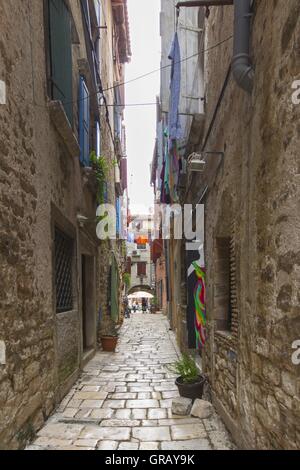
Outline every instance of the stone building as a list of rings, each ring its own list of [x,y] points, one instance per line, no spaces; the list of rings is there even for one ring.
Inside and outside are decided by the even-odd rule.
[[[124,291],[123,276],[125,271],[126,253],[126,240],[128,203],[127,180],[126,134],[123,120],[125,97],[125,64],[131,60],[131,49],[127,0],[113,0],[101,2],[101,35],[100,74],[106,101],[102,100],[100,110],[103,122],[110,125],[103,125],[101,135],[101,154],[111,162],[109,171],[110,177],[106,189],[105,202],[113,205],[116,209],[117,226],[116,231],[116,238],[101,242],[98,270],[98,327],[98,339],[100,340],[101,332],[110,328],[112,316],[116,323],[120,323],[123,317],[122,306],[122,295]],[[112,300],[118,297],[118,306],[112,307]]]
[[[129,269],[131,278],[129,294],[141,291],[147,291],[151,292],[154,286],[154,268],[151,257],[151,237],[153,230],[153,219],[151,215],[131,215],[131,220],[128,229],[127,254],[130,265]]]
[[[180,194],[180,203],[205,204],[205,237],[204,241],[207,332],[207,340],[201,351],[203,368],[209,378],[214,404],[240,447],[255,449],[300,449],[300,378],[298,361],[293,360],[294,347],[300,335],[299,286],[299,157],[299,130],[297,126],[300,108],[292,98],[299,75],[299,57],[300,9],[298,1],[258,1],[214,2],[216,6],[205,9],[205,5],[211,2],[179,2],[180,11],[187,9],[198,19],[200,10],[207,13],[205,20],[198,25],[204,46],[199,47],[199,55],[204,48],[203,111],[194,115],[190,132],[183,144],[185,148],[184,162],[194,153],[201,163],[196,173],[187,164],[186,179]],[[185,240],[176,251],[182,254],[181,264],[174,248],[170,250],[174,260],[180,262],[178,280],[173,281],[173,286],[184,286],[176,303],[180,304],[174,321],[183,349],[188,347],[184,326],[188,293],[186,283],[185,248]],[[186,8],[188,3],[193,3],[194,7]]]
[[[111,161],[117,157],[117,162],[107,179],[109,197],[114,200],[116,190],[122,192],[118,170],[121,166],[122,151],[112,156],[106,150],[111,129],[114,146],[120,145],[116,137],[113,116],[114,108],[105,112],[103,95],[107,97],[107,104],[115,104],[103,91],[102,74],[107,78],[107,84],[112,87],[123,76],[116,73],[130,57],[126,1],[120,13],[120,1],[115,8],[110,1],[110,18],[106,21],[99,1],[84,0],[80,2],[65,0],[51,0],[28,2],[6,0],[0,2],[0,82],[5,84],[5,100],[1,99],[0,112],[0,336],[0,449],[21,449],[41,426],[73,384],[80,370],[96,350],[98,316],[102,289],[99,283],[99,266],[104,273],[108,271],[103,248],[96,236],[97,185],[90,162],[90,152],[106,154]],[[116,57],[111,53],[107,68],[101,69],[101,56],[106,47],[105,31],[114,31]],[[121,269],[122,248],[115,254]],[[118,17],[123,11],[123,22]],[[120,117],[116,125],[122,125]]]

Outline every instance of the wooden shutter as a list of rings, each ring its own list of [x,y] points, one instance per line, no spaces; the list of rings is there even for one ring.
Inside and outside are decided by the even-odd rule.
[[[137,263],[137,275],[140,276],[146,276],[146,272],[147,264],[146,262],[141,262]]]
[[[89,92],[83,77],[80,77],[79,103],[79,130],[80,152],[80,162],[85,166],[90,166],[90,160],[89,153],[90,155],[89,140],[90,113],[90,101]]]
[[[72,58],[71,25],[71,20],[70,13],[64,1],[65,0],[49,0],[49,25],[50,61],[51,75],[50,79],[51,85],[51,98],[54,100],[60,100],[63,104],[67,116],[71,124],[73,123],[72,82]]]

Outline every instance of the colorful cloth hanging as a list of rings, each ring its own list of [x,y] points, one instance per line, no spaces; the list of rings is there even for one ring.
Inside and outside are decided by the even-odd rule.
[[[194,289],[195,315],[195,323],[196,345],[196,349],[201,349],[206,342],[207,335],[206,334],[206,323],[207,325],[205,302],[205,269],[200,267],[196,262],[192,262],[198,280]]]

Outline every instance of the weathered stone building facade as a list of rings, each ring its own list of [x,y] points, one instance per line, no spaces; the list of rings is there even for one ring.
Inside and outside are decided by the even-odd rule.
[[[105,24],[99,1],[38,0],[27,2],[6,0],[0,2],[0,80],[6,84],[6,101],[0,108],[0,336],[1,352],[0,375],[0,449],[21,449],[41,426],[77,378],[80,369],[96,350],[102,287],[99,272],[107,274],[107,259],[103,254],[96,235],[95,215],[97,206],[95,182],[90,170],[89,153],[93,150],[100,154],[99,142],[103,141],[103,153],[113,160],[114,156],[105,151],[109,120],[98,104],[100,51],[107,47],[99,42],[99,27]],[[111,192],[115,192],[115,176],[113,171],[108,180]],[[122,64],[129,60],[123,50]],[[112,120],[112,139],[114,139],[114,125]],[[122,250],[118,253],[120,266]],[[113,75],[109,85],[115,84]],[[124,39],[120,46],[124,48]]]
[[[209,191],[205,201],[207,280],[207,310],[209,321],[209,341],[206,353],[205,368],[209,373],[215,399],[238,441],[245,447],[298,449],[300,445],[300,375],[299,366],[292,364],[292,343],[300,337],[299,284],[299,130],[296,123],[299,118],[300,108],[292,103],[292,84],[299,76],[299,49],[300,17],[299,2],[291,0],[287,2],[256,1],[253,5],[253,16],[251,22],[251,52],[255,74],[253,91],[251,95],[238,88],[234,80],[230,79],[212,131],[207,142],[206,150],[224,151],[225,155],[217,171],[210,166],[211,175],[208,180]],[[206,60],[206,132],[222,85],[232,58],[232,47],[230,43],[210,52]],[[233,7],[212,8],[206,29],[208,47],[232,34]]]
[[[300,338],[299,283],[299,133],[298,125],[300,106],[293,103],[294,82],[299,79],[299,48],[300,18],[299,2],[258,0],[250,3],[251,12],[250,54],[254,71],[253,90],[249,93],[239,87],[232,72],[234,25],[234,6],[227,5],[211,7],[204,23],[204,33],[199,33],[199,55],[204,49],[204,111],[195,113],[186,144],[185,159],[193,152],[200,152],[206,162],[204,171],[195,173],[187,172],[187,180],[181,192],[181,203],[205,204],[205,245],[207,341],[202,352],[202,364],[211,384],[213,401],[240,447],[258,449],[300,449],[300,380],[299,365],[293,363],[293,343]],[[171,254],[173,260],[173,287],[176,297],[177,312],[173,322],[183,349],[187,347],[185,321],[187,297],[186,284],[185,243],[174,240]],[[195,18],[199,17],[199,8],[189,8],[194,11]]]

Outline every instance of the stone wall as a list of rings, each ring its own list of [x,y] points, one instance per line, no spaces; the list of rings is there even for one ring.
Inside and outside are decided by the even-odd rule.
[[[0,256],[1,261],[0,282],[0,339],[6,345],[6,362],[0,365],[0,449],[22,447],[50,414],[61,396],[63,386],[79,369],[81,353],[80,268],[80,249],[77,212],[89,218],[95,217],[95,203],[93,195],[83,183],[78,154],[70,154],[70,143],[58,133],[50,114],[47,92],[43,1],[26,2],[8,0],[0,3],[0,79],[7,84],[7,104],[0,106]],[[55,306],[53,251],[54,247],[53,228],[58,219],[63,226],[72,228],[76,244],[74,266],[74,310],[57,318]],[[71,2],[73,16],[80,43],[73,44],[74,92],[74,121],[72,143],[77,142],[77,102],[79,71],[77,63],[78,59],[86,58],[86,52],[80,8],[76,2]]]
[[[211,159],[204,178],[210,189],[205,201],[206,215],[207,313],[209,321],[209,340],[206,347],[204,364],[212,385],[214,401],[240,446],[261,449],[295,449],[300,447],[300,375],[299,366],[292,364],[292,343],[300,337],[299,280],[299,124],[300,107],[292,104],[292,83],[299,78],[300,7],[298,0],[261,0],[255,2],[252,22],[251,53],[255,69],[254,89],[251,96],[239,89],[231,76],[206,148],[209,151],[225,151],[224,160]],[[206,78],[206,132],[216,106],[232,56],[232,39],[206,54],[205,62]],[[221,238],[230,238],[233,248],[228,258],[233,276],[228,282],[234,304],[231,326],[225,327],[227,314],[218,303],[218,259],[217,241]],[[233,6],[211,8],[209,18],[206,22],[206,43],[209,48],[233,34]],[[200,183],[193,189],[195,196],[201,194],[202,189]]]

